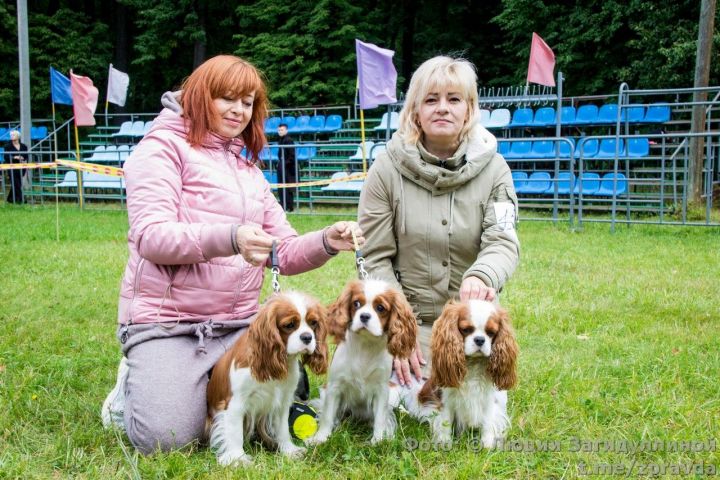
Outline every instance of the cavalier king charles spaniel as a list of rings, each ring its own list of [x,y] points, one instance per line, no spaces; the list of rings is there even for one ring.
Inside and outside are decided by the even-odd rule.
[[[300,457],[306,449],[294,445],[291,440],[288,419],[296,388],[301,375],[299,360],[317,374],[325,373],[328,363],[326,339],[327,311],[323,305],[303,294],[292,292],[273,297],[265,303],[246,333],[240,337],[233,347],[224,354],[213,369],[207,390],[208,410],[207,428],[210,435],[210,445],[217,453],[218,462],[223,465],[249,464],[253,460],[244,450],[244,440],[256,433],[267,446],[275,447],[287,457]]]
[[[459,434],[467,428],[481,428],[481,443],[486,448],[492,448],[503,438],[511,422],[507,414],[507,391],[517,383],[516,364],[518,348],[507,312],[487,301],[475,300],[459,303],[450,300],[445,306],[439,319],[434,323],[431,336],[431,376],[422,386],[418,385],[403,399],[406,407],[413,415],[431,424],[434,442],[451,442],[453,429]]]
[[[347,415],[373,421],[372,444],[394,436],[396,424],[395,417],[388,400],[393,357],[408,357],[416,346],[417,324],[412,309],[403,294],[381,280],[369,279],[349,283],[336,301],[330,306],[328,329],[338,343],[329,371],[327,385],[321,395],[320,417],[318,430],[314,436],[308,440],[308,444],[319,444],[327,440],[337,421]]]

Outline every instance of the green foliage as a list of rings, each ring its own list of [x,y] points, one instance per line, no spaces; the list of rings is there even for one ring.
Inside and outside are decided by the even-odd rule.
[[[505,33],[504,48],[514,53],[515,67],[500,77],[500,84],[524,84],[529,52],[531,32],[536,31],[556,53],[556,69],[563,72],[567,80],[567,95],[583,95],[615,92],[621,82],[626,82],[633,88],[660,88],[687,87],[693,84],[699,12],[699,2],[692,0],[658,3],[651,0],[600,0],[565,2],[558,1],[502,0],[502,12],[493,19]],[[713,85],[720,81],[720,65],[715,61],[711,76]],[[715,53],[720,43],[720,34],[716,31],[714,39]]]
[[[208,448],[196,447],[145,457],[136,453],[122,434],[102,430],[98,411],[113,384],[120,353],[114,334],[119,283],[127,257],[127,214],[123,211],[81,211],[75,206],[59,206],[60,243],[55,241],[56,208],[0,205],[0,264],[3,275],[0,306],[0,478],[201,478],[297,478],[310,480],[336,478],[390,479],[395,478],[582,478],[580,463],[635,465],[635,479],[640,464],[720,464],[720,452],[647,450],[635,453],[603,450],[572,452],[572,438],[593,441],[717,441],[720,355],[720,300],[716,289],[720,263],[720,237],[716,228],[625,226],[610,235],[608,225],[589,224],[579,233],[544,222],[520,222],[519,234],[523,247],[521,265],[502,293],[502,303],[511,314],[520,345],[519,386],[509,393],[509,411],[513,425],[507,437],[523,450],[478,451],[474,431],[461,435],[451,449],[431,446],[429,428],[400,413],[396,439],[372,447],[370,425],[346,420],[324,445],[309,449],[304,459],[291,462],[253,442],[248,446],[256,465],[247,469],[221,468]],[[353,255],[345,251],[318,270],[280,280],[283,289],[299,289],[329,303],[355,274]],[[290,214],[290,221],[301,233],[321,228],[338,218]],[[528,442],[560,442],[557,452],[531,451]],[[325,377],[311,377],[315,397]],[[266,281],[263,299],[270,292]]]

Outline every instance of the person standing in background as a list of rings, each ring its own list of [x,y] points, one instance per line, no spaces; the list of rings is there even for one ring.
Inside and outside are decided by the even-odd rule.
[[[294,140],[288,134],[288,128],[286,124],[282,123],[278,126],[279,144],[281,147],[279,150],[278,176],[278,182],[283,183],[293,183],[297,181],[297,176],[295,158]],[[286,212],[292,212],[294,209],[294,188],[282,188],[280,191],[280,202]]]
[[[24,144],[20,142],[20,132],[13,129],[10,133],[10,141],[4,146],[6,158],[6,163],[15,164],[24,163],[28,161],[28,147]],[[7,198],[7,203],[13,203],[20,204],[24,203],[22,188],[22,177],[25,173],[25,169],[14,169],[10,171],[10,191]]]

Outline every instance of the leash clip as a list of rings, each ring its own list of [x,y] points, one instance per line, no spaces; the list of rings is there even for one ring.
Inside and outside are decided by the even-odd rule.
[[[277,241],[274,240],[272,243],[271,252],[271,265],[272,281],[271,283],[273,291],[276,294],[280,292],[279,275],[280,274],[279,263],[277,253]]]

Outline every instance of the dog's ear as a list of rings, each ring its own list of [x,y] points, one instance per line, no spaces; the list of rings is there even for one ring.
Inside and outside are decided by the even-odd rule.
[[[323,305],[316,303],[309,309],[315,313],[308,312],[313,315],[317,322],[314,332],[316,344],[315,350],[312,354],[304,356],[303,363],[308,365],[313,372],[318,375],[326,373],[328,365],[328,348],[326,340],[327,333],[328,313],[326,309]]]
[[[412,352],[416,348],[417,334],[417,321],[410,305],[403,294],[392,289],[390,302],[392,309],[388,326],[388,351],[390,355],[402,358],[408,358]]]
[[[451,300],[445,306],[441,315],[435,322],[432,329],[431,338],[432,376],[434,384],[440,387],[458,388],[464,379],[467,372],[463,337],[459,329],[458,323],[461,315],[467,315],[467,305],[457,304]]]
[[[346,331],[351,320],[352,299],[355,292],[362,289],[362,283],[357,280],[348,283],[336,301],[329,306],[328,317],[328,333],[334,337],[336,344],[345,340]]]
[[[516,365],[518,352],[519,350],[508,313],[504,309],[499,309],[494,315],[496,321],[498,322],[499,328],[492,342],[490,359],[486,370],[499,390],[507,390],[513,388],[517,382]]]
[[[249,328],[248,335],[249,361],[252,377],[261,382],[272,380],[281,380],[287,377],[287,348],[281,337],[277,324],[277,302],[271,301],[263,306],[254,321]]]

